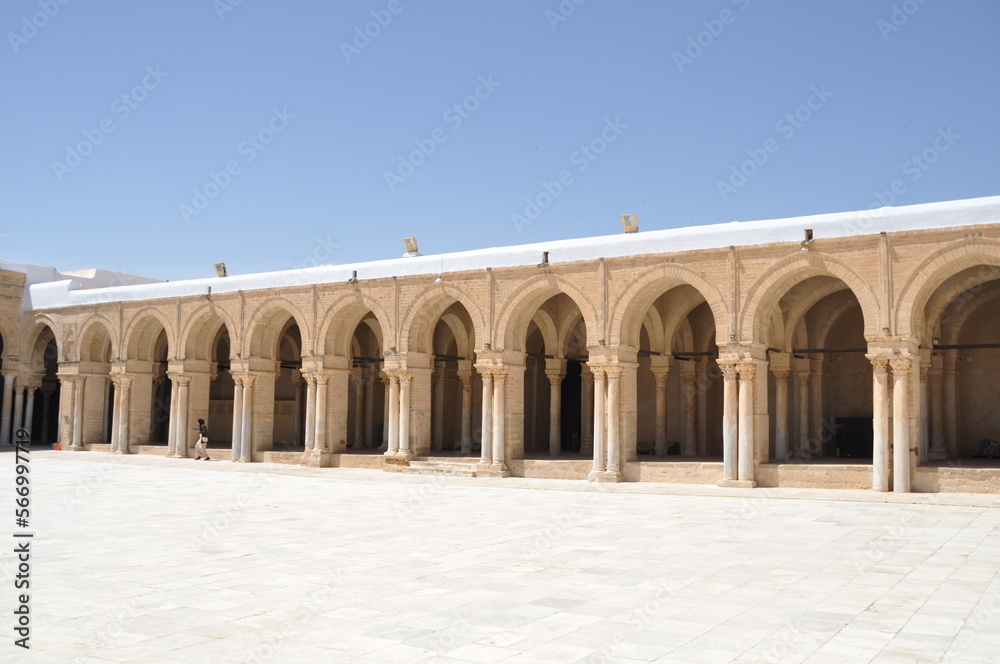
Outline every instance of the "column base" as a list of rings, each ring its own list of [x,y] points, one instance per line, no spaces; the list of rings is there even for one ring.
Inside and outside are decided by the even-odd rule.
[[[238,463],[251,463],[251,459],[247,458],[240,458],[238,461]]]
[[[620,472],[603,470],[593,470],[589,472],[587,480],[590,482],[603,483],[616,483],[622,481],[622,476]]]
[[[947,460],[947,456],[945,452],[930,450],[927,456],[928,461],[943,461]]]
[[[327,450],[320,450],[314,449],[307,452],[304,452],[300,460],[300,465],[310,467],[331,467],[331,453]]]
[[[409,450],[399,450],[396,455],[396,458],[403,461],[407,466],[409,461],[413,459],[414,457],[413,453]]]
[[[476,477],[503,478],[510,477],[511,473],[504,463],[495,464],[478,464],[476,471]]]
[[[71,446],[67,449],[70,451],[83,451],[85,448],[81,445],[69,445]]]
[[[757,488],[757,483],[753,480],[720,479],[717,484],[719,487],[728,488]]]

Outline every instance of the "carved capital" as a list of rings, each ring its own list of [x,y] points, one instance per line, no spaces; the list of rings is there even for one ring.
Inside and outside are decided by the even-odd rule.
[[[752,380],[755,378],[757,369],[756,364],[752,362],[743,362],[738,365],[739,376],[741,380]]]
[[[894,374],[905,373],[909,372],[912,366],[912,362],[910,358],[904,358],[903,357],[890,359],[889,363],[892,368]]]
[[[737,368],[735,364],[720,364],[720,369],[723,375],[724,381],[733,381],[737,380],[738,374]]]
[[[771,372],[774,377],[776,381],[786,381],[788,377],[791,373],[791,369],[783,368],[781,369],[771,369]]]
[[[889,365],[889,358],[882,356],[870,355],[866,355],[872,364],[875,373],[886,373]]]

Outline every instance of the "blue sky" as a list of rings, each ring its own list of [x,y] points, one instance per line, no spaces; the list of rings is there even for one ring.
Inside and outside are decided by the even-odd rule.
[[[337,1],[185,0],[150,2],[59,0],[7,0],[0,8],[0,109],[0,257],[68,269],[100,267],[171,280],[213,275],[212,262],[225,261],[233,274],[399,257],[402,237],[416,235],[425,254],[621,232],[619,214],[636,213],[644,230],[999,195],[1000,95],[1000,4],[994,0],[881,0],[612,2],[599,0],[478,1],[412,0]]]

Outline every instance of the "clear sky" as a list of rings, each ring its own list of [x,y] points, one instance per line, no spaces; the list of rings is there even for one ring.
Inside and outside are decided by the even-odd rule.
[[[403,236],[416,236],[426,254],[622,232],[618,215],[637,212],[642,230],[1000,195],[1000,3],[995,0],[690,0],[612,2],[608,0],[397,0],[347,1],[183,0],[161,1],[5,0],[0,7],[0,118],[0,258],[70,269],[98,267],[171,280],[214,275],[213,262],[225,261],[231,275],[401,256]]]

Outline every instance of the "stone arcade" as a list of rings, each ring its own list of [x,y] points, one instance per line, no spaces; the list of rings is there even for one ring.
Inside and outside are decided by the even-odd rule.
[[[271,273],[164,283],[97,271],[68,273],[0,261],[0,354],[3,382],[0,436],[5,443],[16,427],[28,426],[37,442],[58,442],[63,450],[99,449],[189,457],[197,418],[207,419],[217,458],[426,472],[757,486],[869,488],[875,491],[1000,491],[1000,254],[999,197],[762,222],[745,222]]]

